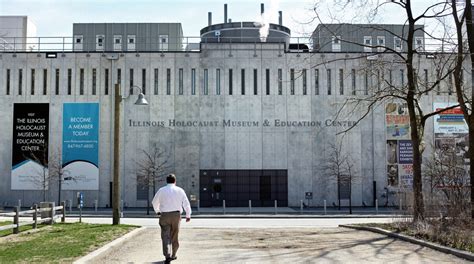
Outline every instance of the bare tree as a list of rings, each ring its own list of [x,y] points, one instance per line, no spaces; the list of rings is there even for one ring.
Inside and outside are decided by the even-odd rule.
[[[170,169],[168,162],[168,157],[165,150],[161,148],[156,144],[151,146],[150,151],[142,150],[142,158],[137,163],[137,183],[141,185],[145,188],[146,192],[147,204],[147,215],[149,215],[150,203],[150,190],[154,195],[156,192],[156,186],[161,182],[163,182],[166,175]]]
[[[405,69],[406,83],[396,85],[386,78],[382,78],[383,86],[364,97],[352,98],[358,108],[362,107],[366,109],[354,126],[369,114],[377,106],[389,100],[398,100],[406,102],[409,116],[410,135],[413,147],[413,199],[414,213],[413,218],[415,222],[424,219],[424,208],[422,172],[422,156],[424,149],[424,143],[423,139],[426,122],[429,118],[451,108],[457,107],[457,105],[433,111],[431,107],[427,109],[422,105],[423,98],[428,92],[432,91],[454,71],[455,63],[451,54],[439,54],[440,63],[438,65],[439,69],[435,80],[427,83],[420,79],[418,71],[418,66],[420,59],[418,55],[420,51],[416,49],[415,32],[422,30],[426,34],[433,38],[436,38],[422,28],[416,26],[417,22],[445,17],[450,14],[450,5],[445,1],[438,1],[426,7],[419,15],[415,16],[413,10],[411,0],[386,2],[374,0],[359,1],[359,6],[370,10],[370,16],[378,16],[378,10],[387,5],[397,7],[402,10],[404,20],[404,32],[400,35],[383,28],[378,28],[393,36],[397,36],[403,43],[406,50],[398,50],[384,46],[362,44],[349,40],[341,39],[341,41],[372,48],[384,48],[381,53],[392,54],[395,58],[391,62],[382,60],[376,66],[383,70],[395,64]],[[346,2],[341,2],[343,9],[350,7]],[[373,73],[374,65],[370,65],[367,71]],[[444,44],[445,39],[439,38],[437,40]],[[346,104],[347,107],[355,104]]]
[[[57,182],[58,186],[58,204],[62,203],[61,202],[62,185],[65,180],[70,180],[74,181],[76,180],[72,175],[71,177],[70,171],[64,168],[62,162],[60,149],[58,148],[51,153],[49,160],[49,175],[50,181],[55,182]]]
[[[355,164],[352,158],[348,153],[343,151],[342,144],[329,144],[329,153],[326,160],[326,164],[323,168],[331,179],[335,180],[337,182],[338,196],[338,205],[340,210],[341,206],[340,202],[342,198],[342,192],[348,192],[349,206],[350,214],[352,214],[352,185],[357,177],[356,175]]]
[[[469,155],[463,155],[467,153],[458,153],[455,146],[442,145],[437,147],[430,159],[426,162],[425,169],[426,182],[430,182],[430,194],[433,206],[453,219],[459,218],[463,218],[468,211],[469,203],[465,198],[469,194],[468,181],[468,166],[466,166],[466,160],[469,160]]]
[[[38,146],[40,149],[34,152],[32,151],[28,153],[26,158],[30,159],[37,164],[41,165],[41,168],[38,168],[34,173],[36,177],[32,178],[33,184],[39,187],[42,191],[43,201],[46,201],[46,195],[49,188],[50,180],[50,176],[48,168],[49,166],[49,157],[48,148],[47,144],[43,144]]]
[[[46,201],[46,193],[49,188],[50,184],[54,183],[58,183],[58,204],[60,204],[61,200],[62,184],[64,180],[75,180],[75,178],[71,176],[69,171],[63,168],[62,163],[61,153],[59,148],[48,153],[48,146],[40,146],[40,155],[33,153],[29,154],[33,161],[43,165],[41,169],[36,172],[37,177],[34,180],[34,184],[38,186],[42,189],[43,195],[43,201]]]
[[[463,111],[464,117],[468,125],[469,137],[469,149],[474,150],[474,113],[472,108],[472,104],[474,99],[473,78],[471,81],[471,87],[465,87],[463,80],[463,71],[464,73],[463,63],[467,57],[470,61],[470,70],[466,71],[471,73],[471,78],[474,77],[474,33],[472,13],[473,12],[471,0],[466,0],[465,3],[464,9],[458,9],[457,1],[451,0],[452,12],[452,16],[456,31],[456,41],[457,47],[456,66],[454,72],[454,81],[457,99],[460,106]],[[474,152],[471,150],[470,161],[470,170],[469,170],[471,186],[470,190],[471,210],[471,218],[474,218]],[[467,42],[465,42],[465,36],[463,33],[463,29],[465,29],[467,37]]]

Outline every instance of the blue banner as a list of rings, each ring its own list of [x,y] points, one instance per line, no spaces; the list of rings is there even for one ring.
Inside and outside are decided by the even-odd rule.
[[[63,190],[98,190],[99,168],[99,160],[98,156],[99,144],[99,103],[63,103],[63,134],[62,159],[64,175]]]

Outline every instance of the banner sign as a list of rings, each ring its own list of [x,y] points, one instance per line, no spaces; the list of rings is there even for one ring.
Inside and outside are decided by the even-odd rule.
[[[49,127],[49,104],[45,103],[15,103],[13,109],[13,130],[12,159],[11,190],[40,190],[47,189],[48,185],[48,149]]]
[[[410,135],[410,128],[408,111],[406,103],[391,102],[386,105],[385,110],[386,132],[386,145],[387,167],[387,185],[391,187],[397,187],[411,188],[413,176],[412,168],[413,158],[413,148]]]
[[[464,179],[466,181],[466,185],[469,185],[470,176],[469,175],[469,140],[468,127],[465,121],[461,107],[457,107],[442,112],[434,117],[434,130],[435,150],[443,152],[447,155],[452,152],[455,158],[454,162],[456,166],[462,167],[465,172]],[[446,108],[453,105],[452,103],[433,103],[433,109],[438,110]]]
[[[446,110],[442,112],[434,117],[434,132],[437,133],[452,134],[456,133],[467,134],[468,132],[468,128],[464,118],[462,110],[460,107],[457,107],[452,109]],[[443,103],[434,103],[433,107],[435,111],[451,106],[453,104]]]
[[[63,190],[99,190],[99,168],[98,147],[99,131],[99,103],[64,103],[63,108],[63,132],[62,163],[64,174],[68,176],[65,179],[62,186]]]

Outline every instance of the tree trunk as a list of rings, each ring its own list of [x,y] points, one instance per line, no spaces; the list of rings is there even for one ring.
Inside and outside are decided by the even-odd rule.
[[[474,116],[471,114],[469,122],[469,155],[470,167],[469,165],[470,173],[470,196],[471,214],[471,218],[474,219],[474,192],[473,188],[474,184]]]
[[[406,0],[406,8],[408,24],[407,45],[407,57],[406,62],[408,86],[407,103],[410,119],[411,137],[413,148],[413,181],[414,203],[413,221],[415,222],[424,219],[424,205],[422,189],[422,176],[421,172],[422,154],[420,148],[420,143],[424,125],[421,119],[421,114],[416,112],[415,97],[416,91],[415,74],[413,66],[413,60],[414,52],[413,48],[415,27],[415,20],[414,20],[411,8],[411,0]],[[418,118],[419,114],[420,118]]]
[[[465,120],[468,124],[469,130],[469,153],[470,167],[469,165],[470,173],[470,185],[471,201],[470,199],[471,207],[471,218],[474,219],[474,120],[473,111],[472,108],[469,114],[469,119]],[[472,4],[471,0],[465,0],[465,10],[464,10],[466,17],[466,30],[471,63],[471,76],[474,76],[474,33],[472,13]],[[471,105],[474,100],[474,83],[471,83]]]

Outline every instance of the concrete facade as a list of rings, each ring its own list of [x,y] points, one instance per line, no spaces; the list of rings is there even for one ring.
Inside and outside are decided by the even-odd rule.
[[[130,69],[134,69],[134,82],[142,88],[142,73],[144,68],[149,106],[134,106],[134,95],[124,101],[121,116],[121,158],[122,198],[126,206],[143,207],[147,201],[137,200],[137,163],[142,158],[143,150],[150,151],[154,143],[166,152],[171,170],[178,176],[178,184],[184,188],[188,195],[195,195],[199,199],[199,171],[209,169],[260,170],[288,170],[288,206],[300,206],[300,200],[305,200],[305,192],[313,192],[312,206],[321,206],[325,199],[329,205],[337,202],[337,182],[325,169],[332,144],[343,141],[343,150],[353,159],[356,176],[352,185],[353,205],[372,204],[375,181],[376,199],[380,199],[387,184],[385,122],[384,106],[379,106],[353,129],[339,137],[335,135],[346,129],[362,115],[364,108],[338,111],[346,100],[352,97],[351,70],[356,70],[355,94],[363,96],[366,90],[370,93],[378,86],[373,77],[365,84],[364,72],[371,62],[357,54],[327,53],[284,53],[282,45],[266,43],[256,44],[228,44],[210,43],[201,45],[201,52],[137,53],[125,53],[120,56],[105,56],[101,53],[65,53],[53,59],[47,59],[44,53],[0,53],[0,111],[2,118],[0,145],[0,200],[5,205],[17,204],[20,198],[25,206],[42,199],[42,191],[11,191],[12,116],[14,103],[33,102],[50,103],[50,152],[62,143],[62,104],[66,102],[98,102],[100,107],[99,191],[85,191],[85,206],[93,206],[94,200],[98,200],[99,206],[110,206],[110,184],[112,180],[113,136],[113,109],[112,92],[105,94],[105,68],[110,70],[109,92],[117,81],[117,70],[121,69],[121,85],[123,94],[129,95]],[[47,70],[47,94],[30,95],[31,69],[37,69],[36,80],[37,90],[42,89],[43,68]],[[433,93],[426,97],[423,105],[430,110],[433,102],[455,102],[454,96]],[[430,80],[435,75],[433,61],[419,55],[416,60],[420,70],[428,69]],[[79,69],[85,69],[85,94],[79,95]],[[67,95],[67,70],[72,69],[72,95]],[[97,69],[97,94],[92,94],[92,69]],[[57,184],[51,184],[48,193],[49,199],[57,199]],[[59,69],[59,95],[54,95],[55,69]],[[18,70],[23,69],[22,95],[18,95]],[[76,191],[63,191],[63,198],[75,201]],[[433,127],[432,122],[427,122],[427,142],[431,142]],[[154,94],[154,70],[158,68],[158,93]],[[191,72],[196,72],[196,94],[192,93]],[[232,69],[233,93],[229,95],[229,69]],[[171,73],[170,94],[167,94],[167,70]],[[183,72],[183,94],[180,94],[179,71]],[[379,55],[385,61],[396,60],[392,54]],[[6,93],[7,82],[6,71],[10,72],[10,94]],[[245,72],[245,95],[242,95],[242,68]],[[282,73],[282,95],[279,94],[279,68]],[[269,94],[266,93],[266,72],[269,68]],[[254,93],[254,69],[257,73],[257,94]],[[393,73],[403,69],[401,64],[394,63]],[[208,89],[204,88],[204,71],[207,70]],[[342,73],[344,92],[340,93],[340,73]],[[400,83],[400,75],[394,73],[393,82]],[[328,73],[330,77],[331,95],[328,95]],[[291,72],[294,72],[294,95],[292,87]],[[447,83],[441,83],[441,90],[446,91]],[[220,94],[216,91],[219,78]],[[307,90],[304,95],[303,82]]]

